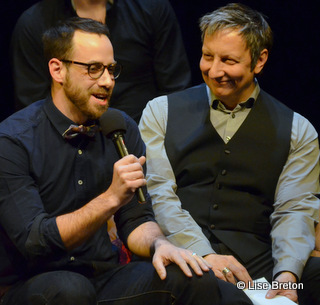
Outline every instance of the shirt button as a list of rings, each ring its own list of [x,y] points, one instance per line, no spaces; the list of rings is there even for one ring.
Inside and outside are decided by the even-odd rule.
[[[232,118],[235,118],[235,113],[232,113],[231,117],[232,115]]]
[[[226,142],[228,143],[230,141],[231,137],[229,136],[226,137]]]
[[[82,180],[78,180],[78,185],[82,185],[83,183],[83,181]]]
[[[73,257],[72,255],[69,260],[72,261],[76,260],[75,259],[74,255]]]
[[[223,174],[223,176],[227,174],[227,170],[223,169],[221,173],[222,176]]]
[[[215,229],[215,225],[213,224],[211,224],[210,227],[211,229]]]
[[[78,152],[79,155],[83,155],[81,154],[83,153],[81,149],[79,149]]]
[[[216,210],[218,209],[218,204],[213,204],[213,209]]]

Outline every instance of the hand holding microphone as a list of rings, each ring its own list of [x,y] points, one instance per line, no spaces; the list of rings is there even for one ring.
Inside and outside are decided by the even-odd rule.
[[[121,112],[115,109],[109,108],[100,118],[100,126],[103,134],[112,140],[114,144],[118,154],[120,158],[130,155],[124,142],[124,135],[126,132],[126,126],[124,118]],[[139,203],[145,203],[146,201],[142,190],[143,189],[139,188],[135,191],[138,198]]]

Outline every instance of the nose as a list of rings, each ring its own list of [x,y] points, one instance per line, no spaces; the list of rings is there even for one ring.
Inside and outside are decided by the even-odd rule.
[[[213,59],[215,60],[211,61],[211,65],[209,67],[207,72],[209,77],[212,78],[217,78],[222,77],[224,76],[223,63],[217,59]]]
[[[102,87],[106,87],[108,88],[113,87],[115,82],[114,77],[108,72],[108,68],[107,70],[106,68],[101,76],[98,80],[98,85]]]

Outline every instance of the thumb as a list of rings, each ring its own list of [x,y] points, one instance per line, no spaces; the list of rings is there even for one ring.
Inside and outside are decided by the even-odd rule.
[[[268,299],[272,299],[273,298],[278,294],[279,290],[273,289],[269,289],[269,290],[266,295],[265,297]]]
[[[142,165],[144,165],[145,161],[146,161],[146,157],[145,156],[141,156],[139,159],[139,163]]]

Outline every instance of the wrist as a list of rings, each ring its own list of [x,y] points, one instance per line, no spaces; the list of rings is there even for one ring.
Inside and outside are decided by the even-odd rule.
[[[159,236],[157,237],[153,240],[153,241],[150,246],[150,257],[154,257],[153,256],[155,253],[158,247],[160,247],[162,244],[167,243],[168,243],[168,241],[165,236]]]
[[[290,271],[284,270],[285,271],[281,271],[277,273],[274,277],[275,280],[277,280],[277,278],[281,276],[286,278],[288,281],[295,282],[299,282],[299,279],[297,275]]]

